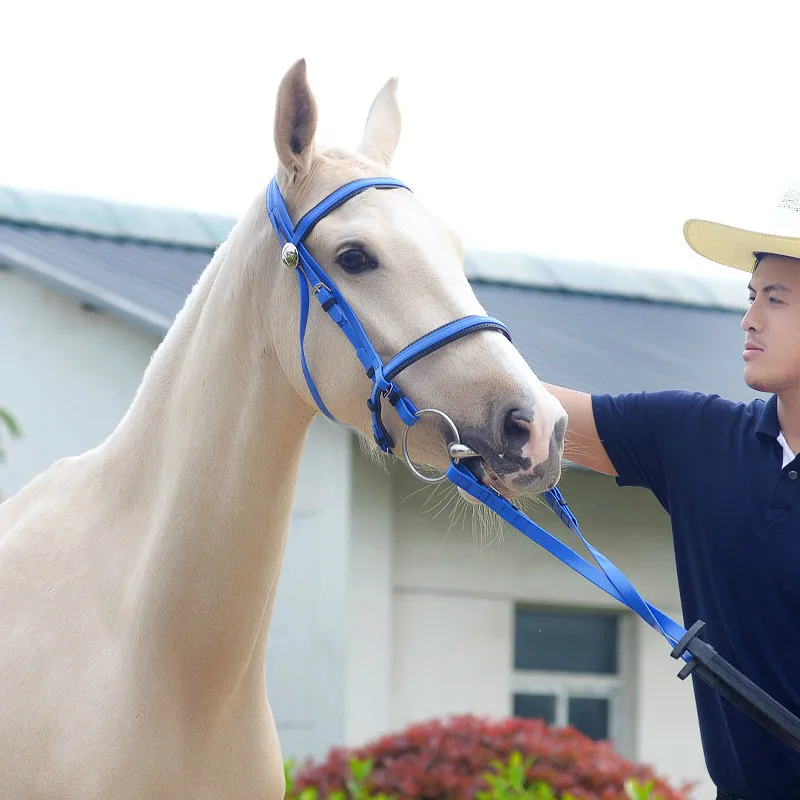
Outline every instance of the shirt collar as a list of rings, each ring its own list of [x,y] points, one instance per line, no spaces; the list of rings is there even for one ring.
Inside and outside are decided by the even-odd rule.
[[[764,404],[761,410],[756,428],[756,434],[775,440],[780,432],[780,427],[777,408],[777,395],[772,395]]]

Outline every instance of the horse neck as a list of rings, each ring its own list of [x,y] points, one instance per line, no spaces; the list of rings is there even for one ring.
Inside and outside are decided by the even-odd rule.
[[[176,678],[175,692],[184,692],[207,718],[212,703],[225,701],[246,672],[262,677],[263,651],[283,555],[300,456],[313,414],[292,392],[270,342],[264,307],[264,264],[279,264],[280,252],[268,228],[251,222],[250,229],[235,235],[217,252],[152,360],[130,410],[102,450],[106,488],[134,522],[134,535],[140,539],[132,591],[135,625],[131,635],[137,653],[147,653]]]

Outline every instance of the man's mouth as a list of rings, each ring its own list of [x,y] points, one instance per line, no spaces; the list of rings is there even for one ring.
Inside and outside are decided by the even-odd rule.
[[[743,360],[751,360],[755,358],[762,352],[763,352],[763,348],[758,346],[751,342],[746,342],[742,354]]]

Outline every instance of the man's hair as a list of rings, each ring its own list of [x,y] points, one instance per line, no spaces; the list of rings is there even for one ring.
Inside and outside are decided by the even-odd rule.
[[[754,274],[757,268],[765,253],[761,252],[757,252],[753,254],[755,258],[753,266],[750,274]]]

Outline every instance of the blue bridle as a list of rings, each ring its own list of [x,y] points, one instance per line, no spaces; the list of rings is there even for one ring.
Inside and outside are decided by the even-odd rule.
[[[294,226],[274,177],[269,183],[266,201],[268,214],[282,247],[283,264],[296,272],[300,293],[300,350],[302,370],[311,395],[320,410],[332,421],[337,422],[322,400],[307,366],[304,344],[310,301],[309,286],[323,309],[345,333],[373,386],[367,405],[372,417],[372,432],[379,449],[391,454],[395,445],[381,418],[381,400],[385,397],[396,410],[407,430],[419,420],[421,412],[394,382],[400,372],[423,357],[468,334],[482,330],[498,330],[511,341],[511,336],[505,325],[493,317],[473,315],[457,319],[420,337],[384,364],[353,311],[332,280],[306,248],[303,242],[318,221],[354,196],[368,189],[409,189],[403,182],[390,178],[365,178],[345,184],[312,208]],[[671,657],[687,662],[677,675],[682,679],[693,673],[785,743],[800,752],[800,720],[724,660],[698,636],[704,625],[700,620],[687,630],[642,598],[624,574],[584,538],[573,515],[557,487],[542,495],[557,517],[578,536],[594,558],[597,567],[524,515],[516,506],[490,487],[484,486],[450,449],[452,459],[444,477],[498,514],[505,521],[553,554],[556,558],[640,616],[672,645]],[[458,432],[447,416],[437,411],[449,421],[458,442]],[[404,441],[404,455],[410,465]]]
[[[308,387],[317,406],[330,420],[337,422],[321,398],[307,365],[304,342],[309,306],[309,285],[323,309],[339,326],[355,349],[357,356],[373,386],[367,405],[371,413],[373,437],[382,452],[392,453],[395,445],[382,420],[380,403],[384,397],[395,409],[405,426],[413,426],[419,419],[418,410],[413,403],[394,382],[397,376],[411,364],[466,335],[483,330],[497,330],[511,340],[510,331],[498,320],[488,316],[472,315],[455,320],[428,333],[411,343],[385,364],[373,346],[355,314],[330,277],[307,250],[304,241],[318,221],[352,197],[370,188],[382,189],[409,188],[399,180],[388,178],[366,178],[347,183],[329,195],[305,214],[295,227],[292,221],[274,177],[267,190],[267,210],[276,233],[283,246],[283,261],[286,266],[295,269],[300,291],[300,350],[302,370]]]

